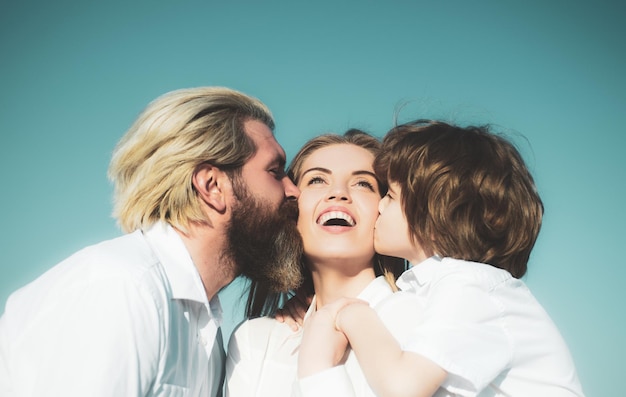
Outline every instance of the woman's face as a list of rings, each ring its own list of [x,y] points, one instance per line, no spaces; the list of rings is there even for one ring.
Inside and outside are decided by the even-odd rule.
[[[301,192],[298,202],[299,208],[298,228],[303,238],[305,254],[312,263],[329,259],[350,260],[358,259],[369,262],[374,255],[373,240],[374,225],[378,216],[379,188],[372,167],[374,155],[367,150],[353,144],[335,144],[318,149],[310,154],[303,162],[298,187]]]

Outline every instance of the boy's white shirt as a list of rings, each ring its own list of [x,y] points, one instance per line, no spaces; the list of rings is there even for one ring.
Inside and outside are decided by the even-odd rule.
[[[409,331],[408,338],[401,342],[403,350],[414,352],[426,357],[448,372],[448,376],[437,395],[483,396],[583,396],[582,389],[569,351],[556,326],[522,281],[514,278],[506,271],[489,265],[446,258],[432,257],[409,269],[398,279],[397,284],[400,289],[416,297],[423,309],[419,323]]]

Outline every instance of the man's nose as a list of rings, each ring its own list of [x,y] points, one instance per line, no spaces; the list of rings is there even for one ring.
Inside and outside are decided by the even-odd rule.
[[[297,186],[293,183],[289,177],[285,176],[282,181],[287,199],[297,199],[300,195],[300,191]]]

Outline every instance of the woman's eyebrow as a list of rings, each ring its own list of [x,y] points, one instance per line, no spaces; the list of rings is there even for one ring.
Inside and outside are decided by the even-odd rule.
[[[312,167],[312,168],[305,170],[307,171],[302,172],[302,176],[310,172],[316,171],[321,172],[328,174],[332,174],[332,171],[329,169],[321,167]]]
[[[370,176],[374,178],[376,178],[376,174],[370,171],[364,170],[357,170],[359,171],[355,171],[351,174],[356,175],[366,175]]]
[[[312,168],[305,170],[307,171],[302,172],[301,177],[305,176],[307,173],[316,171],[331,175],[333,174],[332,170],[322,167],[312,167]],[[354,176],[358,176],[363,175],[369,176],[375,179],[376,179],[376,176],[374,172],[366,170],[357,170],[352,172],[353,177]]]

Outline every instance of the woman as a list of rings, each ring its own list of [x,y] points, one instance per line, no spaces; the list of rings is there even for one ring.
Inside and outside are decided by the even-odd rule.
[[[401,329],[408,328],[398,313],[406,312],[403,295],[393,294],[395,276],[404,270],[403,262],[375,255],[373,244],[373,232],[378,213],[378,202],[386,191],[374,174],[373,161],[380,148],[378,140],[358,130],[350,130],[344,136],[329,134],[312,139],[301,149],[292,162],[289,173],[300,190],[298,229],[303,237],[305,274],[315,294],[307,315],[341,297],[357,297],[368,302],[378,313],[396,337],[400,338]],[[294,391],[307,395],[325,393],[319,388],[332,387],[336,394],[340,387],[359,396],[373,395],[352,353],[347,354],[343,365],[336,368],[338,379],[348,380],[347,384],[318,384],[313,378],[297,379],[298,354],[303,331],[292,331],[289,325],[268,317],[262,317],[244,322],[231,336],[227,357],[225,395],[233,397],[258,395],[289,396]],[[270,312],[276,300],[272,300],[263,310]],[[264,294],[261,289],[256,291],[259,297]],[[258,311],[261,306],[252,304]]]

